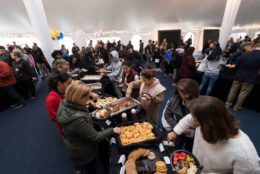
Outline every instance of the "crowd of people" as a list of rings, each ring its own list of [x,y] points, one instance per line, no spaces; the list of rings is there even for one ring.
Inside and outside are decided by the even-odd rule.
[[[127,45],[123,45],[120,41],[103,43],[100,39],[94,47],[92,41],[85,47],[80,48],[74,43],[71,52],[62,44],[61,49],[52,52],[53,62],[50,68],[42,51],[35,43],[31,49],[27,44],[23,49],[16,45],[8,46],[7,51],[4,46],[0,46],[0,87],[5,89],[14,101],[14,108],[18,109],[24,106],[24,100],[30,98],[36,98],[35,81],[39,78],[48,78],[49,93],[45,101],[46,106],[50,119],[56,124],[70,156],[74,163],[76,171],[81,174],[95,173],[97,167],[98,151],[98,143],[113,134],[119,134],[121,130],[117,127],[96,131],[90,112],[86,107],[86,103],[99,97],[88,85],[79,80],[82,74],[95,74],[98,68],[105,68],[111,71],[100,80],[103,85],[103,91],[109,95],[113,95],[118,98],[127,97],[132,97],[140,101],[142,108],[155,124],[161,125],[168,133],[168,141],[174,140],[176,149],[185,149],[195,154],[204,167],[203,172],[234,173],[260,173],[259,158],[253,144],[246,134],[239,127],[239,123],[228,109],[234,102],[235,96],[239,92],[238,98],[233,110],[240,110],[245,99],[253,88],[260,69],[260,35],[251,43],[248,37],[235,43],[231,38],[223,52],[217,41],[209,41],[202,50],[204,60],[197,60],[193,55],[195,48],[191,46],[192,42],[189,38],[186,42],[181,41],[175,45],[164,39],[160,45],[151,39],[145,47],[141,39],[138,52],[133,47],[130,40]],[[214,97],[210,97],[213,88],[223,67],[236,69],[236,73],[226,104]],[[160,83],[160,79],[156,78],[156,72],[163,72],[167,76],[172,76],[173,88],[173,95],[168,101],[164,109],[163,113],[159,113],[159,107],[164,100],[166,88]],[[199,71],[202,76],[202,80],[200,84],[196,81],[196,75]]]
[[[44,78],[48,75],[51,69],[47,62],[41,49],[35,43],[31,49],[26,43],[24,49],[14,43],[13,41],[13,45],[7,45],[7,50],[4,46],[0,46],[0,87],[4,89],[9,96],[13,101],[12,108],[17,109],[22,108],[25,104],[25,99],[35,99],[36,95],[36,87],[35,89],[36,82],[39,77]]]

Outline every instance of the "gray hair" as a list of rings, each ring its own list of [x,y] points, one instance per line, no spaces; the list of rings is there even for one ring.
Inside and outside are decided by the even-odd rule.
[[[61,66],[67,65],[70,63],[63,59],[58,59],[54,62],[53,67],[53,69],[57,69],[59,67],[63,67]]]

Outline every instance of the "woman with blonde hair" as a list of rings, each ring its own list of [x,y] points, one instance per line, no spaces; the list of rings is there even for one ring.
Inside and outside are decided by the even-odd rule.
[[[74,163],[77,171],[80,173],[88,174],[89,173],[94,174],[98,172],[96,171],[97,165],[97,143],[110,136],[114,133],[120,133],[120,129],[116,127],[114,128],[109,128],[99,132],[96,131],[93,126],[93,121],[89,112],[86,107],[86,103],[95,95],[91,90],[89,86],[80,81],[75,81],[67,88],[65,94],[65,98],[59,107],[57,118],[58,123],[63,127],[66,138],[65,144],[70,156]]]

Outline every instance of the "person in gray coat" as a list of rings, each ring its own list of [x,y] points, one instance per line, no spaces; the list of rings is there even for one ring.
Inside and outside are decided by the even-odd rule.
[[[199,87],[197,82],[191,79],[182,79],[176,84],[176,89],[172,97],[169,99],[163,112],[162,119],[162,124],[164,128],[168,131],[171,131],[183,117],[190,113],[188,107],[192,99],[197,98],[199,95]],[[186,131],[181,135],[179,136],[175,142],[175,148],[178,149],[185,149],[191,152],[192,150],[193,142],[193,138],[194,130],[190,129]]]

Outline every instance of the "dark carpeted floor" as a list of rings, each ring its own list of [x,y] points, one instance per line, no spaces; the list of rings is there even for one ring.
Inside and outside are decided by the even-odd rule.
[[[29,101],[25,107],[19,110],[14,110],[8,109],[0,113],[0,131],[1,135],[0,146],[1,151],[0,160],[0,174],[73,174],[73,165],[67,154],[63,141],[58,133],[56,126],[49,120],[45,108],[44,101],[48,91],[46,81],[43,81],[39,86],[36,100]],[[260,134],[258,133],[260,129],[259,125],[260,121],[260,114],[244,108],[242,111],[234,114],[241,120],[241,129],[248,134],[257,149],[260,153]],[[172,92],[171,77],[166,77],[161,72],[158,76],[162,83],[167,89],[166,98],[164,102],[161,106],[161,111],[166,103],[168,98],[171,96]]]
[[[13,110],[9,109],[0,113],[0,130],[1,134],[0,147],[1,151],[0,160],[0,173],[3,174],[72,174],[73,170],[73,165],[67,154],[63,141],[57,130],[56,126],[49,119],[45,108],[44,101],[48,91],[46,81],[43,81],[39,86],[37,93],[37,99],[32,101],[28,101],[25,107],[19,110]]]

